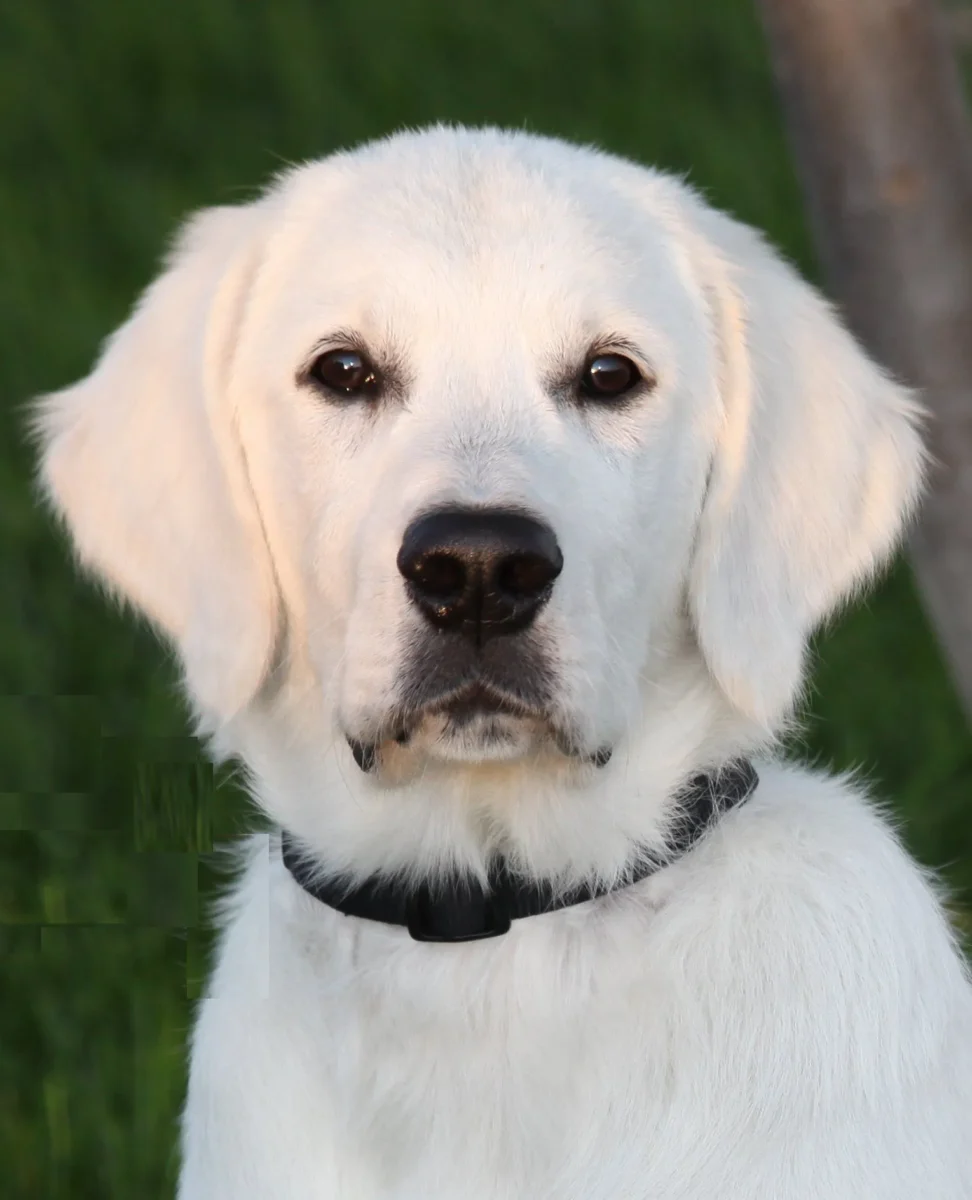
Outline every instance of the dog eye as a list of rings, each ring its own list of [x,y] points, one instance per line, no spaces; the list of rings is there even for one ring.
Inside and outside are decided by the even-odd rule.
[[[641,381],[642,377],[636,365],[622,355],[609,353],[598,355],[591,359],[585,367],[581,380],[581,390],[586,396],[596,399],[607,400],[617,398],[630,391]]]
[[[320,355],[312,364],[308,373],[309,377],[330,391],[349,398],[375,394],[378,389],[378,375],[369,360],[356,350],[344,348],[332,350]]]

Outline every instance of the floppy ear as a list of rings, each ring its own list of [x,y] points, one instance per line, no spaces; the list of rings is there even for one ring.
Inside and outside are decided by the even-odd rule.
[[[163,274],[148,289],[128,321],[109,339],[92,374],[74,386],[39,400],[32,423],[41,449],[40,481],[47,498],[68,525],[80,561],[147,616],[177,646],[188,691],[205,716],[227,719],[252,697],[265,674],[275,643],[277,603],[273,573],[257,508],[249,484],[228,385],[235,340],[259,254],[260,205],[206,210],[187,223]]]
[[[920,491],[924,454],[917,428],[922,412],[911,394],[888,377],[864,353],[826,302],[751,230],[701,205],[695,223],[702,236],[703,270],[721,350],[722,427],[712,467],[690,579],[690,604],[699,642],[710,669],[734,705],[769,728],[785,716],[799,695],[807,640],[814,627],[890,554]]]

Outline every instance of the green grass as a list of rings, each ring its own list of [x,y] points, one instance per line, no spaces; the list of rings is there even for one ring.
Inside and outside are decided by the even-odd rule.
[[[763,228],[811,275],[813,264],[762,42],[749,0],[557,0],[415,3],[404,0],[348,0],[327,6],[307,0],[207,0],[157,5],[87,0],[10,0],[0,12],[0,538],[0,920],[0,1156],[5,1197],[125,1198],[170,1196],[175,1173],[174,1124],[184,1084],[184,1040],[206,947],[200,921],[212,844],[251,821],[244,799],[229,784],[218,789],[186,732],[169,659],[148,635],[74,578],[63,543],[33,506],[17,404],[78,377],[149,278],[175,224],[191,208],[243,198],[281,165],[407,125],[439,120],[502,123],[587,140],[685,173],[715,201]],[[964,904],[972,901],[972,744],[904,567],[899,566],[872,598],[821,639],[805,751],[836,765],[862,764],[899,808],[913,851],[945,872]]]

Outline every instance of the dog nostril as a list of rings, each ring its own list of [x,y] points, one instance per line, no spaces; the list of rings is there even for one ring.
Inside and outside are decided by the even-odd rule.
[[[411,575],[412,580],[430,597],[441,600],[456,598],[462,593],[466,582],[466,571],[463,563],[451,555],[433,553],[423,557],[414,565]]]
[[[549,560],[541,557],[527,554],[519,554],[504,559],[496,569],[495,582],[499,589],[509,595],[516,597],[536,597],[545,590],[559,572]]]

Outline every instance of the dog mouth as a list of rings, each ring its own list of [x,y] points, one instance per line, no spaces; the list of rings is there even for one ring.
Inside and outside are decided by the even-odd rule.
[[[611,747],[600,747],[592,752],[579,746],[571,735],[560,727],[545,707],[508,692],[482,679],[477,679],[408,709],[401,709],[388,721],[382,734],[363,740],[347,734],[347,740],[358,767],[368,774],[380,765],[383,745],[393,745],[405,750],[419,742],[434,743],[440,751],[447,745],[455,752],[444,756],[469,760],[516,756],[518,746],[525,743],[534,746],[539,739],[551,743],[567,758],[600,767],[611,759]]]
[[[414,766],[426,759],[473,765],[490,761],[529,759],[553,751],[574,762],[603,766],[611,756],[610,747],[593,746],[558,708],[559,685],[553,653],[542,640],[522,634],[515,638],[494,638],[478,649],[462,638],[424,638],[415,643],[396,684],[394,698],[384,711],[374,711],[359,733],[346,727],[345,732],[358,766],[367,773],[387,765],[386,780],[408,777]]]
[[[452,728],[461,729],[473,723],[477,718],[503,716],[541,721],[547,719],[542,710],[494,689],[481,681],[476,681],[441,700],[426,706],[425,713],[446,718]]]
[[[424,736],[433,736],[438,745],[451,740],[464,745],[471,750],[479,743],[485,748],[513,743],[526,730],[552,737],[556,732],[552,719],[541,703],[533,703],[481,678],[463,684],[400,712],[396,718],[394,740],[400,746],[407,746]]]

